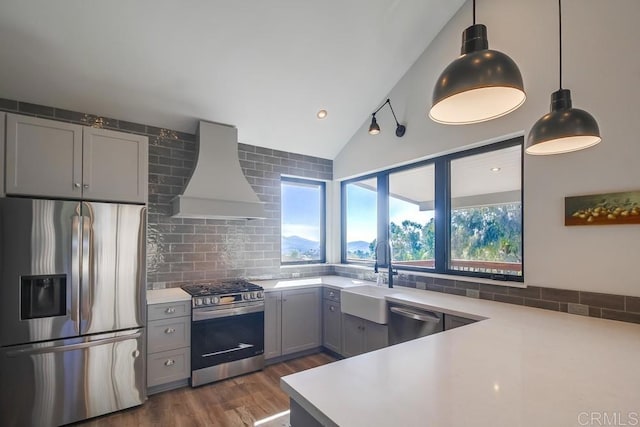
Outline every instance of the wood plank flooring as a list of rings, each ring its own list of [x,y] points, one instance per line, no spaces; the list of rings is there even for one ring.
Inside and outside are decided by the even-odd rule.
[[[97,418],[75,425],[86,427],[103,427],[110,426],[127,427],[131,426],[186,427],[204,426],[227,427],[254,426],[254,422],[290,409],[288,396],[279,388],[280,377],[329,363],[336,359],[326,354],[320,353],[269,366],[261,371],[195,388],[187,387],[154,395],[142,406]],[[263,427],[275,424],[264,424]]]

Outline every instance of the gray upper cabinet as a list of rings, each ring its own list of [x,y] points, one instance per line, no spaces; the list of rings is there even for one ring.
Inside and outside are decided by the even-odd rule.
[[[82,134],[83,126],[43,119],[12,114],[7,114],[6,143],[6,194],[67,198],[82,198]]]
[[[148,138],[142,136],[43,119],[12,114],[8,114],[6,136],[6,194],[19,195],[121,202],[146,203],[147,197]]]
[[[321,288],[290,290],[282,292],[282,354],[285,355],[322,346],[322,329],[321,320],[322,316],[321,307]]]
[[[148,143],[147,137],[104,129],[85,127],[83,131],[83,197],[92,200],[114,201],[138,203],[145,203],[147,199]]]

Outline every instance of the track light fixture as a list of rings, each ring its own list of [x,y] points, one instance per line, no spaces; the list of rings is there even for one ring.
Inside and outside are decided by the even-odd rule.
[[[565,153],[584,149],[595,145],[601,142],[601,138],[598,125],[594,117],[584,110],[572,108],[572,103],[570,90],[562,88],[562,33],[561,0],[558,0],[559,18],[559,90],[551,94],[551,111],[538,120],[533,126],[528,134],[526,153],[533,155],[548,155]]]
[[[399,123],[396,116],[389,99],[387,99],[376,111],[372,113],[372,120],[369,129],[369,134],[376,135],[380,133],[380,128],[378,124],[376,119],[376,115],[384,106],[388,104],[390,108],[394,118],[397,126],[395,133],[397,137],[401,137],[405,134],[406,130],[406,126]]]
[[[479,123],[500,117],[514,111],[523,104],[526,98],[521,74],[515,62],[507,55],[498,51],[488,49],[487,27],[476,23],[475,0],[473,0],[473,25],[463,31],[461,56],[452,62],[442,73],[436,83],[432,98],[432,106],[428,114],[430,118],[438,123],[456,125]]]

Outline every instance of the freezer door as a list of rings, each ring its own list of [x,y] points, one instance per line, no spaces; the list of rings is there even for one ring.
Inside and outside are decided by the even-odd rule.
[[[5,346],[77,336],[79,331],[80,231],[80,202],[17,198],[0,198],[0,345]]]
[[[142,404],[146,398],[144,375],[145,371],[143,353],[144,329],[128,331],[6,348],[0,349],[0,371],[2,380],[0,384],[0,426],[34,426],[42,427],[62,425]]]
[[[82,262],[81,313],[82,323],[81,334],[91,334],[139,327],[144,325],[145,313],[145,271],[146,207],[138,205],[132,205],[82,202]]]

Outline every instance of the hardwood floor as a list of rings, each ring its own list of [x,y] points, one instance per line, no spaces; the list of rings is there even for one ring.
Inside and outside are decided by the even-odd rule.
[[[254,426],[255,421],[289,410],[289,398],[280,388],[279,383],[280,377],[329,363],[336,359],[326,354],[320,353],[269,366],[261,371],[195,388],[188,387],[153,395],[143,406],[96,418],[75,426],[95,427],[116,426],[120,427],[139,426],[161,426],[172,427],[217,426],[221,427]],[[262,427],[282,424],[262,424]]]

